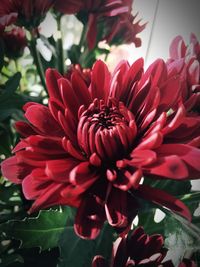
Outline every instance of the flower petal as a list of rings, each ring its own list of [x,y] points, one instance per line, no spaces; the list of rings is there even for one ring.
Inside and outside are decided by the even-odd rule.
[[[37,133],[32,126],[27,123],[23,121],[19,121],[15,123],[15,127],[17,131],[20,135],[24,137],[28,137],[28,136],[37,134]]]
[[[12,182],[18,184],[22,182],[22,179],[32,171],[32,168],[29,166],[24,165],[22,164],[18,164],[18,161],[16,155],[5,160],[1,163],[1,170],[4,177],[5,177]]]
[[[109,187],[107,193],[105,208],[106,216],[109,223],[111,225],[119,229],[126,229],[132,221],[132,219],[136,216],[138,207],[136,201],[130,196],[128,192],[125,192],[116,188],[112,187]]]
[[[182,37],[180,36],[176,36],[178,37],[175,37],[170,46],[170,50],[169,48],[170,53],[170,57],[173,59],[179,59],[183,57],[184,57],[186,50],[186,46],[184,42]]]
[[[40,132],[45,135],[50,135],[57,136],[64,135],[64,133],[56,121],[55,121],[48,108],[44,106],[39,104],[35,104],[28,107],[26,111],[25,116],[33,126],[35,126],[39,131]]]
[[[110,81],[110,74],[107,67],[105,63],[104,64],[101,60],[97,60],[92,69],[91,84],[89,88],[90,94],[93,100],[94,99],[96,98],[106,100],[109,92],[109,86],[108,88]],[[101,78],[99,78],[99,74],[101,73]]]
[[[146,200],[151,201],[159,205],[163,206],[176,213],[184,217],[190,221],[191,221],[191,215],[189,210],[184,204],[184,203],[165,192],[159,189],[153,188],[146,185],[140,185],[137,191],[138,196]]]
[[[31,207],[29,211],[29,213],[32,213],[41,209],[44,209],[53,206],[58,205],[62,205],[67,204],[64,198],[63,199],[60,193],[64,186],[63,184],[51,183],[35,201]]]
[[[168,159],[171,156],[167,156],[171,154],[177,155],[180,159],[187,167],[187,169],[189,173],[189,175],[186,175],[185,173],[185,178],[190,177],[190,179],[195,178],[199,178],[200,166],[200,160],[199,162],[200,154],[200,149],[195,147],[184,144],[164,144],[156,151],[161,155],[166,155]],[[172,152],[173,150],[173,154]]]
[[[105,219],[104,207],[98,202],[97,201],[96,197],[91,195],[89,195],[83,199],[77,211],[76,217],[75,220],[74,229],[77,235],[85,239],[95,239],[98,235],[104,223]]]
[[[31,200],[33,200],[39,197],[45,192],[48,187],[52,185],[52,183],[46,176],[43,169],[36,168],[38,169],[35,169],[27,176],[23,180],[22,185],[23,193],[26,199]]]
[[[49,178],[57,182],[69,183],[69,175],[71,170],[76,166],[78,162],[72,158],[67,158],[65,159],[60,159],[50,160],[46,161],[46,165],[45,172],[48,177]]]
[[[70,182],[75,185],[78,185],[86,189],[92,185],[99,177],[99,175],[92,171],[91,166],[89,162],[82,162],[72,169],[70,173]]]
[[[59,90],[58,83],[57,81],[62,77],[58,72],[58,71],[54,69],[50,69],[50,68],[46,70],[46,82],[48,90],[50,97],[52,97],[56,99],[60,99],[60,94]]]
[[[180,180],[188,178],[188,170],[185,163],[184,162],[181,158],[175,155],[172,155],[168,156],[158,157],[156,162],[151,165],[144,167],[144,172],[148,173],[146,174],[156,175],[160,177],[161,179],[162,177],[164,178]]]

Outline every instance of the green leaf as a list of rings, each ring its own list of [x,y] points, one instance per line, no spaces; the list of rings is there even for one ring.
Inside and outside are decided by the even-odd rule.
[[[6,82],[4,91],[2,95],[1,96],[0,101],[2,102],[16,91],[19,85],[21,77],[21,73],[18,72],[16,73]]]
[[[189,193],[182,196],[177,196],[177,198],[178,198],[189,208],[191,213],[193,214],[197,208],[200,202],[200,192],[191,192],[193,193]]]
[[[165,240],[165,244],[166,246],[169,250],[169,254],[173,261],[176,267],[180,261],[181,261],[184,256],[186,252],[190,252],[190,253],[195,251],[200,250],[200,229],[196,226],[183,218],[179,216],[174,214],[173,216],[168,216],[166,220],[165,221],[165,236],[167,237]]]
[[[24,261],[22,257],[20,255],[16,254],[13,254],[9,255],[5,255],[1,256],[0,261],[0,267],[6,267],[13,263],[23,263]]]
[[[21,110],[23,105],[28,102],[31,101],[36,101],[38,100],[32,97],[28,97],[25,95],[14,93],[11,95],[6,95],[5,93],[1,96],[0,97],[0,121],[2,121],[12,115],[14,118],[14,116],[22,114],[22,112]],[[6,96],[6,98],[5,99],[5,94]]]
[[[96,240],[95,251],[95,255],[92,256],[98,255],[101,255],[108,260],[109,260],[112,252],[112,247],[114,240],[114,229],[109,224],[105,224],[104,227],[101,232],[99,236]]]
[[[155,215],[156,208],[152,208],[147,211],[143,212],[143,211],[138,213],[138,217],[139,221],[138,220],[138,225],[143,227],[146,233],[151,234],[157,233],[162,234],[163,234],[163,221],[159,222],[161,223],[156,223],[154,219]]]
[[[0,188],[0,195],[1,197],[0,202],[0,206],[12,206],[10,207],[21,204],[21,200],[19,196],[19,187],[16,185],[13,184],[9,186],[1,185]]]
[[[67,227],[61,237],[59,244],[61,257],[59,262],[58,267],[86,267],[91,266],[92,259],[95,255],[99,254],[108,259],[111,255],[112,245],[114,234],[113,230],[109,225],[105,225],[100,234],[99,237],[94,240],[85,240],[78,237],[75,233],[72,227]]]
[[[95,246],[95,241],[86,240],[82,239],[77,236],[76,235],[74,231],[73,226],[66,228],[61,237],[59,244],[61,257],[59,262],[58,267],[87,267],[91,265],[91,260],[92,256]]]
[[[42,251],[43,250],[51,248],[56,247],[60,238],[61,233],[66,229],[67,224],[67,220],[69,216],[69,212],[70,208],[64,210],[66,211],[60,210],[44,210],[40,211],[37,217],[30,217],[25,219],[21,221],[17,220],[13,220],[1,225],[0,229],[5,232],[7,238],[13,238],[21,241],[21,247],[24,248],[40,247]]]

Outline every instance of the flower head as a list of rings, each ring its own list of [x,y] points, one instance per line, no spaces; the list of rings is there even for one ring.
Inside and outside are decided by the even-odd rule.
[[[27,41],[26,37],[25,32],[22,28],[16,27],[15,27],[10,30],[11,31],[5,32],[4,31],[3,38],[5,50],[5,54],[10,58],[15,58],[20,57],[23,53],[24,49],[27,45]]]
[[[182,37],[178,36],[173,40],[170,46],[170,57],[167,63],[169,71],[173,72],[175,68],[179,73],[181,77],[182,83],[182,97],[185,107],[189,110],[200,111],[199,106],[200,108],[200,44],[194,34],[191,34],[190,40],[190,44],[186,45]]]
[[[37,27],[44,18],[44,17],[46,13],[52,6],[54,2],[54,0],[1,0],[0,13],[0,17],[5,15],[9,15],[13,13],[17,13],[17,24],[21,26],[25,26],[26,28],[31,29]]]
[[[110,44],[118,44],[119,42],[128,43],[133,42],[137,47],[141,45],[141,39],[135,36],[145,28],[145,24],[139,25],[140,21],[135,22],[136,16],[131,15],[132,9],[133,0],[119,0],[115,1],[111,0],[85,1],[78,1],[78,0],[66,2],[59,0],[55,1],[55,8],[60,11],[67,14],[72,14],[77,13],[78,18],[84,23],[88,23],[87,37],[87,41],[90,49],[94,48],[98,41],[105,40]]]
[[[161,60],[155,61],[144,74],[143,67],[143,60],[139,59],[131,66],[123,60],[111,75],[103,61],[97,61],[91,72],[91,81],[89,85],[84,81],[81,72],[75,71],[71,74],[70,79],[63,78],[56,70],[50,69],[46,71],[46,81],[50,97],[48,107],[37,103],[29,103],[24,106],[26,122],[16,122],[16,129],[23,137],[12,152],[16,155],[2,162],[2,171],[5,177],[16,183],[21,183],[25,197],[34,201],[30,212],[55,205],[70,205],[78,208],[75,221],[75,230],[78,235],[85,238],[96,238],[105,220],[111,225],[120,231],[126,230],[137,213],[138,205],[136,198],[142,198],[164,206],[177,213],[190,219],[190,213],[183,203],[161,190],[142,184],[142,177],[148,177],[154,179],[174,179],[179,181],[192,178],[199,178],[200,170],[200,164],[198,159],[200,155],[199,142],[199,118],[186,116],[185,108],[180,101],[181,88],[177,74],[169,75],[165,63]]]
[[[138,266],[145,267],[174,267],[171,261],[166,262],[162,263],[163,260],[166,255],[167,251],[164,247],[164,241],[162,236],[157,234],[149,236],[150,235],[145,234],[143,229],[144,228],[140,227],[135,230],[128,236],[122,238],[118,238],[115,242],[113,246],[113,250],[112,257],[109,264],[104,257],[99,255],[95,256],[92,263],[92,267],[140,267]]]

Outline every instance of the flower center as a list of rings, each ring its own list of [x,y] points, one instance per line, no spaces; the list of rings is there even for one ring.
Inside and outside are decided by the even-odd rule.
[[[118,102],[114,99],[110,99],[106,105],[103,100],[99,100],[95,99],[90,105],[87,110],[80,112],[79,117],[78,131],[77,134],[79,144],[81,148],[85,153],[88,157],[95,153],[103,160],[111,160],[118,159],[122,157],[131,150],[137,130],[133,114],[126,108],[122,102]]]

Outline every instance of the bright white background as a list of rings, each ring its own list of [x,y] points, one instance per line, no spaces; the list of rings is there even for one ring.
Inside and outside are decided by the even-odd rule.
[[[133,7],[133,14],[139,12],[138,18],[142,18],[142,22],[148,22],[145,30],[139,35],[142,40],[142,48],[135,48],[134,45],[130,45],[126,52],[124,54],[131,63],[138,57],[144,57],[146,62],[146,67],[154,60],[160,57],[166,59],[168,58],[168,54],[169,46],[173,38],[178,35],[182,35],[187,43],[191,32],[195,33],[200,41],[200,0],[134,0]]]

